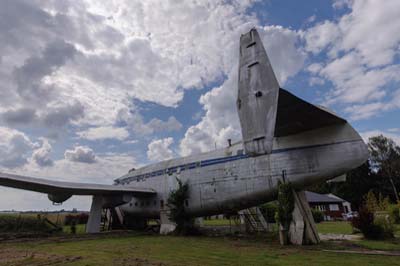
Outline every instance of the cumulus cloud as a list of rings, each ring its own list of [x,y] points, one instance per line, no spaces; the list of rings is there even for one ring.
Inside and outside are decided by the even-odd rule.
[[[64,154],[65,159],[73,162],[77,162],[82,163],[91,164],[96,162],[96,157],[94,151],[90,148],[86,146],[77,146],[72,150],[66,150]]]
[[[48,140],[43,138],[42,141],[42,146],[34,151],[32,155],[32,159],[41,167],[49,167],[54,165],[54,163],[50,156],[52,149],[52,147]]]
[[[396,108],[390,99],[400,85],[400,79],[398,74],[400,67],[394,60],[399,53],[400,39],[398,32],[400,25],[400,18],[397,11],[400,7],[400,2],[392,0],[382,2],[372,1],[341,1],[334,2],[334,7],[341,8],[345,6],[349,7],[350,12],[342,16],[336,21],[325,21],[305,31],[304,36],[306,43],[306,49],[316,54],[326,51],[329,57],[323,62],[310,65],[309,70],[320,78],[330,81],[334,87],[325,97],[325,104],[336,104],[343,105],[351,118],[355,120],[368,118],[382,112]]]
[[[150,121],[147,125],[149,127],[155,132],[166,131],[164,132],[178,131],[182,128],[182,124],[175,118],[176,117],[170,116],[167,121],[163,121],[159,119],[155,118]]]
[[[32,142],[24,133],[17,130],[12,129],[4,127],[0,127],[0,166],[7,168],[15,168],[23,166],[28,163],[28,159],[32,151],[38,144]]]
[[[63,104],[56,106],[49,107],[46,111],[46,113],[42,115],[41,119],[46,126],[51,127],[60,127],[65,125],[73,121],[77,121],[78,119],[82,118],[84,113],[84,109],[83,105],[79,102],[75,102],[71,104]]]
[[[5,122],[10,125],[25,125],[29,124],[35,120],[37,119],[36,110],[32,108],[22,108],[18,109],[11,109],[3,113],[2,115]]]
[[[169,132],[178,131],[182,128],[182,124],[173,116],[171,116],[165,121],[155,118],[151,119],[150,121],[146,123],[143,117],[138,110],[134,109],[130,110],[126,108],[119,111],[118,116],[118,123],[126,125],[130,129],[136,134],[143,135],[148,135],[159,132]]]
[[[90,128],[84,131],[78,132],[77,131],[77,135],[81,138],[91,140],[112,139],[122,140],[126,139],[129,135],[129,132],[124,128],[120,128],[108,126],[104,127],[102,127]]]
[[[0,69],[0,95],[4,95],[8,102],[13,99],[14,105],[3,104],[1,112],[8,111],[16,106],[34,106],[39,113],[47,114],[55,103],[62,103],[66,100],[78,102],[86,109],[80,120],[81,125],[100,126],[112,126],[117,121],[119,111],[130,107],[133,99],[154,102],[164,106],[176,107],[183,97],[184,90],[203,87],[222,78],[232,64],[231,47],[235,46],[239,35],[258,23],[255,15],[247,15],[245,11],[255,1],[200,1],[196,2],[134,1],[105,2],[99,3],[92,1],[78,1],[59,3],[55,1],[15,1],[6,1],[0,13],[3,18],[0,54],[8,54],[2,58]],[[49,118],[46,125],[54,125],[54,120]],[[73,119],[55,120],[70,123]],[[159,127],[159,121],[154,121],[154,127]],[[3,93],[2,87],[6,89],[12,93]]]
[[[14,69],[13,75],[17,85],[17,90],[20,97],[27,102],[41,102],[48,101],[54,91],[53,91],[51,86],[46,86],[47,84],[42,81],[45,76],[49,76],[59,68],[65,64],[66,60],[72,57],[76,51],[73,45],[67,43],[63,40],[56,40],[47,45],[40,56],[34,55],[26,59],[23,65]]]
[[[154,161],[160,161],[170,159],[174,157],[174,154],[170,147],[174,142],[173,138],[169,137],[169,138],[154,140],[148,145],[147,156],[149,160]]]

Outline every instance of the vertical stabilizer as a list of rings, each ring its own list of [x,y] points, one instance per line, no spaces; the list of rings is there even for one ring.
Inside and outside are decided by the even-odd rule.
[[[238,94],[237,105],[241,126],[244,146],[246,153],[253,156],[265,154],[269,154],[272,149],[272,143],[274,135],[278,100],[279,90],[279,85],[274,73],[268,57],[262,43],[258,33],[254,28],[240,37],[240,52],[239,71]]]

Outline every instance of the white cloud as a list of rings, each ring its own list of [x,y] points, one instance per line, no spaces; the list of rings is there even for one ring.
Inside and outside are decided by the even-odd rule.
[[[169,117],[167,121],[163,121],[159,119],[155,118],[150,121],[147,125],[155,132],[166,131],[164,132],[178,131],[182,128],[182,124],[174,117],[172,116],[170,117]]]
[[[12,129],[4,127],[0,127],[0,166],[8,168],[15,168],[20,167],[28,163],[28,159],[32,151],[38,145],[32,142],[24,133],[17,130]]]
[[[0,16],[5,18],[0,39],[1,43],[0,90],[1,112],[23,108],[36,108],[38,113],[49,114],[48,109],[66,101],[79,103],[85,112],[80,114],[79,119],[49,119],[53,121],[94,126],[111,126],[115,124],[120,110],[132,108],[132,99],[155,102],[164,106],[175,106],[183,99],[184,90],[202,87],[220,79],[232,66],[232,49],[236,44],[239,35],[258,23],[254,15],[246,15],[245,10],[255,1],[198,1],[194,2],[136,1],[101,2],[89,1],[71,1],[60,4],[55,1],[23,1],[17,0],[8,2],[5,8],[0,11]]]
[[[170,145],[174,142],[173,138],[169,137],[169,138],[154,140],[148,145],[147,156],[149,160],[154,161],[161,161],[170,159],[174,157],[174,152],[170,149]]]
[[[42,146],[34,151],[32,155],[32,158],[36,163],[39,167],[49,167],[53,166],[54,163],[50,156],[52,149],[52,148],[48,140],[43,138],[42,139]]]
[[[84,146],[77,146],[72,150],[66,150],[64,154],[65,159],[74,162],[78,162],[82,163],[91,164],[96,162],[96,157],[94,152],[91,148]]]
[[[307,32],[305,35],[306,45],[306,49],[311,52],[316,53],[320,52],[330,44],[331,44],[338,38],[340,33],[338,26],[334,23],[329,21],[325,21],[307,30]]]
[[[168,132],[179,131],[182,127],[182,125],[175,117],[171,116],[165,121],[155,118],[151,119],[150,121],[146,123],[143,118],[139,111],[134,108],[130,110],[126,108],[120,110],[118,114],[118,122],[121,123],[126,124],[128,128],[132,130],[135,134],[144,135],[148,135],[159,132]]]
[[[358,120],[365,119],[378,115],[383,112],[392,110],[400,108],[400,89],[396,90],[390,96],[388,101],[385,102],[381,101],[376,101],[365,104],[351,105],[346,108],[345,111],[350,114],[350,118],[354,120]]]
[[[324,50],[329,54],[324,63],[314,63],[309,68],[310,72],[331,82],[335,87],[325,96],[325,104],[342,104],[352,119],[363,119],[397,108],[391,99],[392,95],[397,92],[393,91],[400,86],[400,80],[399,76],[400,66],[395,62],[395,58],[399,54],[400,38],[398,31],[400,27],[400,18],[397,11],[400,7],[400,2],[395,0],[383,1],[365,1],[356,0],[352,1],[335,1],[334,8],[341,8],[347,5],[351,11],[335,21],[326,21],[306,30],[304,34],[307,50],[317,54]]]
[[[129,132],[124,128],[120,128],[108,126],[103,127],[89,128],[87,130],[79,132],[77,132],[77,135],[81,138],[90,140],[95,141],[93,140],[110,139],[114,139],[121,140],[121,141],[125,139],[129,136]]]

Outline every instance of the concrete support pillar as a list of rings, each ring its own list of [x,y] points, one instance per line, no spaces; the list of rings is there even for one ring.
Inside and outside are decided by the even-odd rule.
[[[289,238],[291,243],[297,245],[312,244],[316,244],[320,242],[319,236],[317,230],[312,214],[311,209],[306,199],[305,192],[301,191],[298,192],[294,191],[294,209],[292,215],[293,219],[289,229]]]
[[[160,223],[161,221],[160,230],[160,234],[164,234],[165,235],[173,232],[176,228],[176,224],[172,221],[169,218],[169,211],[168,209],[166,210],[161,210],[160,213]]]
[[[94,195],[92,199],[91,210],[90,208],[89,218],[86,227],[86,233],[96,233],[100,232],[101,217],[102,213],[103,203],[103,198],[102,196],[98,196]]]

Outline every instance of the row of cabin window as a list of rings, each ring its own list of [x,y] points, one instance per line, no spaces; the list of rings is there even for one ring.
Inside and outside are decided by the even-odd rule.
[[[150,206],[150,201],[145,201],[145,202],[143,201],[139,202],[137,201],[134,203],[135,207],[139,207],[140,204],[140,207],[149,206]],[[163,208],[164,208],[164,200],[160,200],[160,207]],[[184,202],[186,207],[190,206],[189,205],[189,204],[188,200],[184,200],[186,201]],[[157,202],[155,199],[153,202],[154,207],[155,206],[157,206]],[[129,206],[132,207],[133,205],[133,203],[130,203]]]
[[[137,182],[142,181],[151,176],[161,175],[165,173],[165,174],[172,175],[175,171],[174,171],[176,168],[176,171],[179,175],[180,172],[185,170],[185,166],[178,166],[178,167],[170,169],[166,169],[162,171],[158,171],[146,174],[138,177],[134,177],[128,178],[128,182],[130,182],[136,179]],[[241,149],[239,150],[237,150],[237,155],[243,155],[243,150]],[[201,162],[196,162],[195,165],[195,167],[199,167],[201,166]],[[191,165],[193,165],[193,163],[191,163],[186,165],[187,169],[190,169]],[[122,182],[122,186],[123,185],[126,183]],[[159,174],[155,174],[159,172],[162,172]]]
[[[149,173],[138,177],[134,177],[128,178],[128,182],[130,182],[136,179],[137,182],[142,181],[151,176],[156,176],[155,172],[151,173]],[[181,166],[173,169],[167,169],[160,174],[158,175],[162,175],[164,173],[170,175],[172,175],[175,171],[174,171],[175,169],[178,174],[185,169],[185,166]],[[200,161],[199,163],[198,161],[195,166],[196,167],[200,167],[201,165]],[[188,164],[187,167],[188,170],[190,168],[190,164]],[[121,184],[124,185],[125,183],[125,179]],[[159,172],[161,171],[156,171]]]

